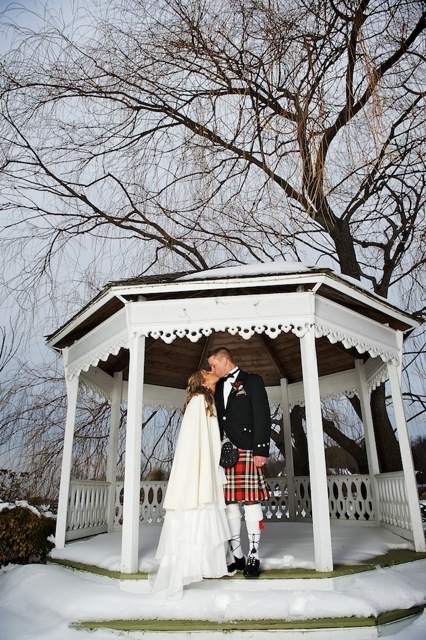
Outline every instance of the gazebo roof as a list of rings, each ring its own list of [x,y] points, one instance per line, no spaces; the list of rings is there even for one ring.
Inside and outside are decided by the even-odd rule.
[[[182,272],[165,275],[149,276],[111,282],[78,313],[47,338],[48,345],[57,351],[72,345],[132,302],[144,301],[199,300],[210,298],[220,300],[229,297],[250,296],[267,295],[267,304],[272,305],[282,294],[312,291],[320,298],[335,303],[341,307],[381,325],[407,334],[419,325],[412,316],[392,305],[386,300],[370,292],[358,281],[338,274],[329,269],[307,266],[300,263],[273,262],[268,264],[260,264],[229,268],[217,268],[202,272]],[[235,361],[245,369],[255,371],[263,376],[266,386],[278,386],[281,378],[286,378],[289,383],[300,382],[302,378],[299,340],[293,331],[279,332],[272,338],[263,332],[255,332],[248,338],[227,329],[219,331],[215,330],[209,335],[203,335],[194,341],[178,336],[167,342],[151,335],[147,336],[145,355],[145,384],[185,389],[188,374],[201,366],[206,366],[207,352],[218,346],[226,346],[232,351]],[[356,359],[368,360],[369,354],[353,347],[344,346],[339,340],[332,341],[323,335],[316,340],[319,377],[354,369]],[[109,375],[122,370],[124,380],[128,380],[129,351],[121,347],[118,353],[98,362],[97,366]],[[238,316],[234,320],[238,326]]]

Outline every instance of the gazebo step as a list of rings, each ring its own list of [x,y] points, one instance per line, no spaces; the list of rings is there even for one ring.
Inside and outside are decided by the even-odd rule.
[[[76,624],[75,628],[92,630],[109,629],[126,633],[126,636],[131,637],[133,632],[138,635],[142,632],[145,639],[170,640],[170,633],[173,633],[173,640],[185,640],[189,638],[208,637],[212,640],[223,638],[224,634],[233,640],[247,640],[248,634],[251,640],[268,640],[272,635],[283,640],[342,640],[343,633],[346,640],[370,640],[390,636],[408,628],[421,614],[425,607],[416,607],[412,609],[387,612],[376,618],[328,618],[298,621],[272,620],[242,620],[229,623],[219,623],[196,620],[128,620],[92,621]]]
[[[72,571],[83,571],[94,575],[95,581],[115,584],[120,590],[147,600],[147,607],[142,610],[146,618],[104,620],[94,619],[73,624],[77,629],[111,629],[134,639],[142,637],[147,640],[171,640],[187,640],[208,637],[213,640],[229,636],[231,640],[265,640],[273,635],[280,640],[343,640],[370,640],[389,637],[411,627],[422,614],[425,604],[410,608],[386,611],[369,617],[357,617],[349,615],[356,609],[347,608],[344,612],[339,606],[333,609],[332,603],[339,593],[350,594],[354,579],[355,567],[341,567],[337,574],[318,577],[317,573],[303,570],[303,578],[298,570],[272,570],[263,572],[258,580],[246,580],[238,576],[207,580],[185,587],[184,601],[188,606],[186,619],[179,619],[186,615],[180,606],[160,606],[151,611],[150,584],[147,574],[124,574],[64,560],[54,562]],[[280,592],[278,600],[283,603],[281,615],[288,609],[287,605],[296,593],[304,604],[299,616],[289,615],[288,619],[270,618],[263,620],[244,620],[244,608],[238,607],[237,620],[219,612],[231,602],[241,602],[246,594],[248,602],[260,602],[274,592]],[[367,567],[368,574],[386,571],[390,566],[409,562],[419,555],[402,549],[400,558],[396,549],[389,554],[385,554],[375,568]],[[327,604],[324,609],[324,617],[309,618],[310,612],[320,615],[318,609],[312,609],[308,605],[308,594],[320,592],[324,595],[319,597]],[[198,611],[201,619],[189,619],[196,603],[205,603]],[[356,566],[360,581],[370,577],[363,572],[364,567]],[[268,609],[264,615],[273,616],[276,610]],[[219,613],[211,619],[213,610]],[[338,615],[326,618],[334,611]],[[204,605],[205,615],[201,613]]]

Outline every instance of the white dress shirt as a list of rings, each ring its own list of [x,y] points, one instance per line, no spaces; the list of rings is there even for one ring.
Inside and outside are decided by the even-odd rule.
[[[230,372],[226,380],[224,380],[223,390],[224,402],[224,403],[225,408],[233,385],[237,377],[238,371],[239,373],[239,368],[237,367]]]

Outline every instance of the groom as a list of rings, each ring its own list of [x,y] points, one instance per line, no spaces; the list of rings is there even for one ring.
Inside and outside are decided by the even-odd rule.
[[[246,578],[257,578],[261,571],[258,551],[263,523],[263,514],[260,502],[269,498],[263,468],[269,455],[271,424],[270,409],[265,387],[262,378],[258,375],[244,372],[234,363],[232,355],[228,349],[220,347],[210,353],[208,360],[212,372],[220,378],[216,386],[215,399],[221,436],[225,432],[230,441],[239,448],[239,459],[235,467],[225,470],[227,481],[224,491],[227,517],[231,533],[230,550],[228,557],[228,571],[232,576],[237,570],[242,571]],[[244,511],[249,543],[249,553],[246,562],[241,547],[241,519],[240,502],[244,504]]]

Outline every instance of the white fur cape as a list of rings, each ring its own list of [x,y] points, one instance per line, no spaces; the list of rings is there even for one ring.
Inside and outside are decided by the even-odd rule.
[[[221,488],[226,482],[224,470],[219,465],[221,443],[217,417],[208,415],[206,402],[203,395],[199,394],[193,397],[187,406],[183,417],[167,489],[164,505],[165,510],[194,509],[209,503],[224,504],[223,492]]]

